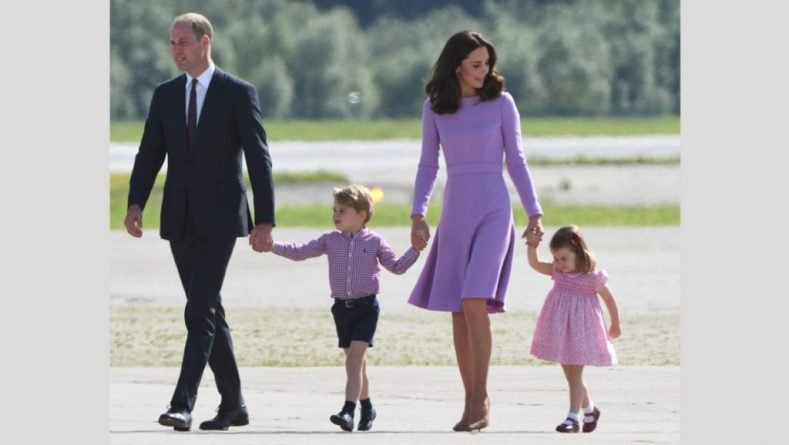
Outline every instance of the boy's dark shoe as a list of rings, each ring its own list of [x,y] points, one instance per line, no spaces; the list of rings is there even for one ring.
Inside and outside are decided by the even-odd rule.
[[[371,406],[369,409],[361,408],[361,414],[360,421],[357,427],[357,430],[362,431],[366,431],[370,430],[374,421],[376,417],[376,412],[375,408]]]
[[[334,424],[339,426],[345,431],[351,432],[353,429],[353,417],[349,412],[342,411],[337,414],[330,415],[330,421]]]

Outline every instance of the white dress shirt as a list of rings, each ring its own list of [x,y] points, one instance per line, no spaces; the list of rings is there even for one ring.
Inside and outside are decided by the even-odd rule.
[[[197,78],[198,83],[196,87],[197,107],[196,126],[199,122],[202,108],[207,91],[215,71],[215,66],[212,62],[207,69],[201,74]],[[185,115],[188,121],[188,113],[189,101],[191,90],[191,82],[193,77],[186,72],[186,88],[185,101],[186,111]]]

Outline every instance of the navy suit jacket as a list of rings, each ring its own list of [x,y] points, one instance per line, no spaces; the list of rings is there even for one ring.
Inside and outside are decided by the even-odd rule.
[[[137,204],[144,210],[156,177],[166,157],[168,164],[161,211],[160,234],[163,239],[178,239],[184,232],[187,213],[198,236],[205,238],[246,237],[254,226],[248,204],[242,166],[242,151],[245,157],[254,200],[254,224],[275,224],[272,167],[256,89],[249,83],[222,71],[217,67],[208,88],[195,132],[194,146],[189,148],[187,142],[186,109],[186,74],[158,84],[154,92],[140,145],[131,174],[128,205]]]

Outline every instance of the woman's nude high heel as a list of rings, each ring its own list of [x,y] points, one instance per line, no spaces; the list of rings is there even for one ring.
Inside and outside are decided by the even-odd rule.
[[[479,431],[489,426],[490,403],[490,399],[486,397],[485,404],[485,411],[483,417],[477,421],[473,422],[468,425],[468,431]]]
[[[468,424],[465,423],[461,420],[460,422],[456,423],[454,427],[453,428],[454,431],[459,432],[466,432],[471,431]]]
[[[465,412],[464,413],[460,421],[456,423],[452,429],[457,432],[465,432],[470,431],[468,424],[468,412],[463,411]]]

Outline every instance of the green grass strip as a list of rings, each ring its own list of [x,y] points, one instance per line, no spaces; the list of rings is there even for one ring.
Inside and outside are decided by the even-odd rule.
[[[547,202],[541,202],[545,217],[542,221],[544,225],[561,226],[569,222],[583,226],[667,226],[678,225],[680,221],[680,206],[584,206],[558,205]],[[298,226],[309,227],[330,227],[330,210],[323,205],[306,205],[295,207],[281,207],[276,210],[277,224],[286,227]],[[370,227],[406,226],[410,224],[409,218],[411,206],[403,204],[379,204],[375,208]],[[433,204],[429,209],[427,219],[429,224],[434,227],[439,222],[441,207]],[[513,208],[516,226],[525,227],[529,220],[518,205]]]
[[[419,139],[421,135],[421,121],[417,119],[379,119],[377,120],[321,120],[317,121],[297,120],[265,120],[264,123],[269,141],[321,141],[356,140]],[[680,131],[680,120],[678,116],[664,116],[666,117],[632,118],[527,118],[522,120],[522,132],[527,137],[588,136],[602,136],[678,135]],[[111,142],[139,143],[143,130],[143,121],[116,121],[111,123]]]
[[[110,229],[115,230],[123,229],[123,221],[126,211],[130,174],[126,173],[111,173],[110,178]],[[347,176],[334,172],[320,170],[312,172],[274,172],[274,181],[278,186],[299,185],[318,183],[345,184],[350,182]],[[155,228],[159,226],[159,215],[161,206],[165,174],[158,174],[145,209],[143,213],[143,228]],[[245,176],[245,181],[248,187],[250,181]]]
[[[661,165],[680,165],[680,156],[676,155],[663,157],[643,156],[617,157],[613,158],[609,157],[590,157],[581,155],[571,158],[551,158],[539,156],[532,156],[528,157],[528,164],[531,166],[545,167],[562,166],[616,166]]]
[[[545,216],[543,220],[543,225],[563,225],[569,222],[584,226],[661,226],[678,225],[680,221],[680,209],[677,205],[659,206],[587,206],[557,205],[548,201],[541,202]],[[284,227],[331,227],[330,209],[324,205],[315,204],[299,206],[281,206],[276,209],[277,225]],[[123,219],[126,213],[129,174],[110,174],[110,229],[115,230],[123,230]],[[376,206],[370,227],[405,226],[410,224],[410,205],[382,203]],[[159,215],[161,206],[164,178],[161,174],[157,179],[143,214],[143,227],[147,229],[157,228],[159,224]],[[428,211],[428,221],[433,227],[437,224],[440,217],[441,210],[439,205],[432,205]],[[521,227],[527,225],[527,218],[523,210],[515,205],[514,210],[516,226]],[[299,181],[317,180],[324,175],[296,175]],[[348,182],[346,178],[326,180],[332,184]],[[275,174],[278,187],[288,182]],[[326,178],[336,178],[329,173]],[[297,184],[302,182],[290,182]]]

